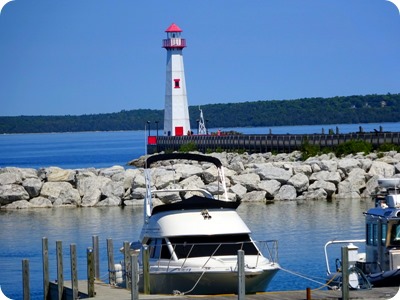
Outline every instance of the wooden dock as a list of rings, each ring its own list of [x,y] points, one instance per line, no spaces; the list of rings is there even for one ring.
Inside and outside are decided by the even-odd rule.
[[[123,288],[115,287],[103,282],[95,280],[95,297],[85,299],[100,300],[112,299],[125,300],[131,300],[131,294],[129,290]],[[385,288],[374,288],[370,290],[350,290],[349,299],[368,300],[376,300],[380,299],[385,300],[389,299],[395,296],[400,289],[396,287],[389,287]],[[248,300],[302,300],[307,299],[307,295],[306,290],[301,290],[297,291],[285,291],[269,292],[246,295],[245,298]],[[203,299],[228,300],[238,299],[238,295],[153,295],[139,294],[139,299],[170,299],[174,298],[181,299],[192,299],[196,298]],[[342,299],[342,291],[324,290],[311,290],[311,300],[329,300]],[[87,281],[78,281],[79,289],[82,294],[81,298],[85,298],[84,295],[87,295]],[[65,282],[64,290],[70,289],[70,282]],[[54,288],[56,293],[58,287],[54,284],[50,291]],[[65,295],[70,294],[66,291]],[[67,297],[65,299],[72,299]]]

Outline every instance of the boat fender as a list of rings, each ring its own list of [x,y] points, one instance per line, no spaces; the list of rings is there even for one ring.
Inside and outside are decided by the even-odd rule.
[[[359,287],[359,280],[358,275],[355,271],[351,271],[353,272],[350,272],[349,277],[349,284],[350,288],[354,289],[358,289]]]
[[[116,264],[114,265],[115,273],[116,283],[119,284],[121,284],[123,282],[123,278],[122,265],[120,264]]]

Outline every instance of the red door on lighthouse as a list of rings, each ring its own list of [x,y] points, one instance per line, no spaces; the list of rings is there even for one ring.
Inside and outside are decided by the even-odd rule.
[[[175,136],[183,136],[183,128],[182,126],[179,126],[175,127]]]

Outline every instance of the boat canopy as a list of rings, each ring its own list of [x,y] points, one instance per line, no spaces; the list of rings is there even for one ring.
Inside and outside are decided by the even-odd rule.
[[[222,167],[222,163],[221,162],[218,158],[210,156],[198,154],[186,153],[166,153],[168,154],[163,154],[153,155],[147,158],[145,162],[144,168],[150,168],[151,165],[156,162],[161,161],[176,159],[179,160],[194,160],[200,162],[206,162],[213,163],[217,168],[221,168]]]
[[[187,199],[173,203],[155,206],[152,211],[152,215],[162,212],[169,211],[178,210],[201,209],[217,209],[221,208],[236,209],[240,204],[239,200],[234,202],[232,201],[230,202],[218,200],[195,195],[193,196]]]

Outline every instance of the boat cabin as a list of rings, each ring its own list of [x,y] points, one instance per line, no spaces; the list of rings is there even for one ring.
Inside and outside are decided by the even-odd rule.
[[[365,213],[366,221],[366,257],[365,262],[360,262],[358,266],[367,274],[400,269],[400,194],[398,194],[396,189],[390,189],[388,188],[384,195],[379,195],[376,199],[375,207],[370,209]]]

